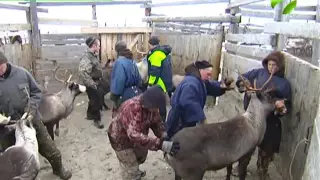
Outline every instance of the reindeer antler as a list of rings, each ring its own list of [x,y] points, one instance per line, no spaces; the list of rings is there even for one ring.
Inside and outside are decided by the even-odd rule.
[[[245,83],[244,83],[245,86],[247,90],[254,91],[262,91],[266,85],[270,82],[273,76],[273,74],[270,74],[269,78],[268,79],[262,86],[262,87],[257,89],[256,86],[256,79],[254,79],[254,87],[252,87],[249,85]],[[239,75],[240,78],[245,82],[245,78],[241,75],[239,71],[237,71]],[[268,92],[272,90],[273,88],[270,90],[268,90]]]
[[[137,45],[135,48],[137,52],[143,55],[147,54],[147,52],[143,52],[138,50]]]
[[[57,71],[60,66],[60,64],[58,65],[57,66],[54,71],[54,76],[56,80],[62,83],[68,83],[73,75],[72,73],[70,74],[68,80],[67,78],[68,76],[67,75],[69,71],[70,70],[65,70],[65,74],[64,77],[65,75],[65,80],[63,80],[59,78],[58,79],[57,72]]]

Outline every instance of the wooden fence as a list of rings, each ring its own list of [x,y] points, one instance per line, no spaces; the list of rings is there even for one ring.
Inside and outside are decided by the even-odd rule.
[[[4,53],[10,63],[21,66],[32,72],[32,63],[31,48],[30,44],[21,45],[15,44],[7,44],[5,45],[0,47],[0,51]]]

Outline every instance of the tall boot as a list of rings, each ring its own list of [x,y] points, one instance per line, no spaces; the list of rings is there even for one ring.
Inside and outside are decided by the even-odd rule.
[[[101,120],[94,120],[94,126],[100,129],[103,129],[104,127],[104,126],[101,122]]]
[[[48,160],[52,167],[53,171],[53,173],[61,178],[61,179],[66,180],[70,179],[72,177],[72,173],[64,168],[62,164],[62,160],[60,151],[57,148],[54,142],[51,138],[47,130],[44,125],[40,119],[33,119],[33,124],[37,132],[37,137],[39,149],[39,153]]]

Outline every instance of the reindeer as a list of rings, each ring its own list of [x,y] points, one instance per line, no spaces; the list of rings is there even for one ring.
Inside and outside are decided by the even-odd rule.
[[[39,111],[42,117],[42,121],[47,128],[49,134],[54,141],[54,132],[59,137],[59,121],[69,116],[73,110],[75,97],[86,91],[86,87],[75,82],[70,81],[72,73],[67,80],[67,70],[65,73],[65,81],[58,78],[56,73],[60,65],[58,65],[54,71],[54,76],[56,80],[64,84],[63,88],[57,93],[48,93],[44,94],[42,99],[39,105]],[[53,126],[57,126],[55,132],[53,130]]]
[[[23,115],[21,119],[15,122],[15,124],[6,126],[4,130],[11,132],[15,130],[15,145],[8,147],[4,152],[0,154],[0,180],[34,180],[38,174],[40,170],[40,163],[38,151],[38,143],[36,135],[36,131],[32,124],[31,120],[25,119],[30,111],[30,100],[29,102],[29,108],[28,112]],[[13,121],[10,123],[14,123]]]
[[[206,170],[218,170],[227,167],[227,175],[226,180],[230,180],[231,177],[232,163],[239,161],[239,180],[245,180],[247,168],[251,156],[255,149],[262,141],[266,128],[266,118],[268,114],[275,110],[275,98],[272,96],[273,88],[268,90],[263,90],[266,85],[268,84],[272,77],[272,74],[260,89],[253,88],[245,82],[246,92],[251,98],[248,108],[244,114],[236,116],[226,121],[222,122],[198,125],[199,126],[185,128],[176,133],[172,138],[172,141],[180,142],[180,151],[174,156],[165,153],[165,159],[175,172],[175,180],[201,180],[203,177]],[[286,111],[284,102],[279,109]]]

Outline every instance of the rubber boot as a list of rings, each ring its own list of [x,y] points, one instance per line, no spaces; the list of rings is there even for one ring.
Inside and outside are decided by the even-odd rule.
[[[62,164],[61,157],[51,162],[49,161],[53,169],[53,174],[54,174],[60,177],[61,179],[66,180],[70,179],[72,177],[72,173],[68,170],[65,169]]]
[[[98,128],[99,129],[103,129],[104,127],[104,126],[101,122],[101,120],[95,120],[94,122],[94,126]]]
[[[54,174],[59,176],[61,179],[66,180],[70,179],[72,177],[72,173],[64,168],[62,164],[61,152],[59,150],[56,146],[54,142],[51,138],[46,128],[43,123],[40,119],[33,119],[33,124],[36,130],[39,149],[39,153],[48,160],[52,167],[53,171]]]

